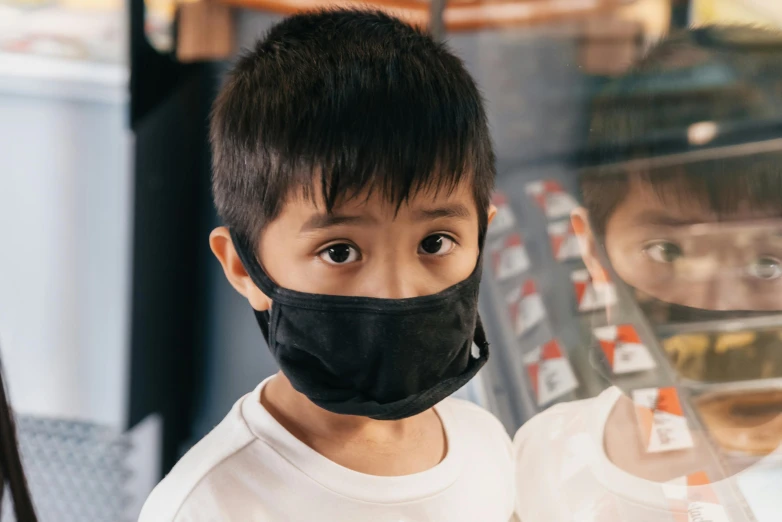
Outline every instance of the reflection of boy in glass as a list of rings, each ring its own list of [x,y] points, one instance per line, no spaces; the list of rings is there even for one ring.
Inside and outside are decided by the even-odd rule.
[[[576,214],[574,224],[602,242],[610,262],[620,278],[646,296],[675,305],[703,310],[766,311],[782,309],[782,160],[782,147],[759,154],[753,145],[721,154],[702,151],[699,162],[684,158],[653,169],[637,162],[625,169],[595,169],[582,176],[581,186],[585,210]],[[668,136],[680,136],[671,140],[688,141],[691,146],[747,140],[745,132],[736,131],[748,122],[782,121],[782,59],[782,40],[776,32],[743,27],[702,29],[670,37],[647,56],[632,73],[613,84],[592,105],[589,140],[592,150],[605,152],[620,144],[637,149],[624,157],[630,160],[658,155]],[[587,243],[586,263],[594,260],[594,243]],[[639,146],[654,136],[658,139],[655,145]],[[724,138],[731,131],[735,138]]]
[[[595,240],[602,242],[611,265],[621,279],[644,294],[668,303],[706,310],[741,310],[764,311],[782,310],[782,173],[778,171],[782,160],[782,153],[716,160],[647,172],[586,176],[582,183],[585,207],[573,217],[578,227],[587,231],[586,263],[596,263]]]
[[[609,261],[616,274],[643,298],[663,306],[664,320],[735,317],[746,312],[782,311],[782,171],[778,168],[782,152],[736,155],[693,162],[671,162],[665,167],[650,169],[635,161],[637,168],[593,170],[580,179],[584,205],[573,214],[574,229],[581,234],[584,261],[592,273],[602,272],[602,262]],[[746,520],[734,487],[756,470],[735,476],[742,466],[722,469],[706,432],[693,432],[693,448],[652,454],[642,444],[634,403],[615,386],[595,398],[557,405],[534,417],[515,436],[519,516],[523,520],[603,522],[693,520]],[[616,82],[631,93],[636,103],[630,107],[625,98],[608,96],[606,105],[594,104],[589,137],[598,147],[629,143],[674,129],[708,129],[718,134],[725,119],[758,119],[780,113],[772,97],[761,91],[764,75],[772,76],[782,57],[782,38],[775,33],[753,29],[738,29],[732,34],[757,42],[740,48],[712,45],[708,41],[714,29],[697,29],[675,34],[654,48],[629,76]],[[739,73],[740,92],[705,92],[689,104],[669,95],[636,92],[642,75],[658,87],[670,81],[672,71],[694,78],[709,77],[703,66],[723,63]],[[723,430],[720,438],[755,437],[758,441],[782,430],[770,402],[750,413],[763,421],[742,429]],[[729,518],[706,517],[692,499],[710,499],[714,491],[723,505]],[[755,519],[764,522],[777,521],[782,507],[773,491],[766,500],[778,503],[771,514],[755,512]],[[708,413],[729,412],[721,417],[730,425],[734,404],[722,403]],[[713,484],[694,487],[687,477],[700,477],[703,471]],[[707,142],[711,138],[694,133],[690,142]],[[669,481],[683,481],[686,485],[672,492]],[[649,149],[630,159],[643,158]]]

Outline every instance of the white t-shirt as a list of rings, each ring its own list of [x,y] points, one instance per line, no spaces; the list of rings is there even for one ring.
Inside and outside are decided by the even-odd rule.
[[[448,446],[446,457],[436,466],[426,471],[406,476],[388,477],[373,476],[350,470],[327,459],[297,439],[273,418],[260,402],[261,391],[267,380],[237,402],[224,420],[181,459],[169,474],[155,489],[144,506],[139,522],[354,522],[417,522],[421,521],[466,522],[507,522],[513,518],[514,497],[511,441],[502,425],[488,412],[470,403],[456,399],[447,399],[434,408],[443,424]]]
[[[610,461],[604,449],[605,424],[622,391],[612,386],[596,398],[559,404],[536,416],[521,427],[514,438],[514,449],[517,496],[517,514],[521,522],[749,522],[741,505],[742,501],[750,504],[757,522],[779,522],[782,511],[782,469],[778,458],[766,458],[764,464],[754,466],[730,478],[704,486],[686,486],[681,482],[664,484],[643,479],[621,469]],[[743,492],[744,501],[735,495],[736,490]]]

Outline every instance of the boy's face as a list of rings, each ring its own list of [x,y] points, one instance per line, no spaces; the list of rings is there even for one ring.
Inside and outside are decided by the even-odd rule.
[[[314,202],[302,196],[291,197],[278,217],[266,226],[260,239],[259,254],[264,270],[281,287],[306,293],[383,298],[406,298],[435,294],[467,278],[474,270],[479,253],[478,214],[469,183],[464,182],[450,192],[420,191],[398,207],[378,194],[362,195],[337,205],[329,215],[322,200]],[[248,299],[255,310],[267,310],[271,303],[250,280],[238,261],[226,229],[222,227],[212,232],[211,245],[233,286]],[[492,208],[489,212],[489,220],[496,211]]]
[[[782,310],[782,221],[776,212],[765,212],[745,206],[732,215],[719,217],[694,198],[661,197],[659,190],[684,191],[688,188],[673,184],[664,188],[654,187],[637,176],[629,176],[629,192],[606,222],[604,245],[609,259],[618,276],[631,286],[650,296],[669,303],[708,310]]]

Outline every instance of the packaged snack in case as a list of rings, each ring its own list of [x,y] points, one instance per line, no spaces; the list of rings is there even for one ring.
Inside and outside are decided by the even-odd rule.
[[[641,341],[635,327],[626,323],[625,325],[616,325],[594,328],[593,333],[598,340],[602,350],[605,355],[612,370],[616,374],[632,373],[656,368],[656,363],[649,350]]]
[[[567,193],[557,181],[549,180],[529,182],[526,186],[526,193],[535,200],[549,219],[556,219],[569,216],[572,211],[579,206],[574,197]]]
[[[577,235],[569,219],[548,224],[548,233],[551,243],[554,256],[558,261],[565,261],[575,259],[581,259],[580,247]]]
[[[663,340],[663,348],[672,365],[680,377],[700,382],[717,383],[782,378],[782,330],[774,328],[731,331],[727,332],[698,332],[679,334]]]
[[[530,265],[530,261],[521,236],[515,233],[493,242],[490,246],[492,265],[494,275],[497,280],[503,280],[520,274],[526,271]]]
[[[523,363],[530,381],[530,385],[535,395],[538,406],[544,406],[556,399],[578,388],[578,382],[567,357],[555,338],[543,345],[537,347],[523,356]]]
[[[687,420],[684,415],[676,387],[664,387],[662,388],[654,388],[638,389],[633,391],[632,397],[636,407],[636,413],[644,446],[648,452],[655,453],[692,448],[694,444]]]
[[[713,488],[709,486],[711,482],[707,474],[701,471],[682,476],[662,484],[663,493],[670,503],[671,509],[675,514],[681,514],[681,517],[674,517],[675,522],[688,522],[700,520],[711,522],[730,522],[731,520]]]
[[[576,297],[577,307],[580,312],[589,312],[603,309],[616,303],[617,298],[615,285],[609,280],[606,274],[601,274],[600,279],[593,279],[587,269],[579,269],[571,273],[571,279],[574,286]]]
[[[544,320],[546,313],[541,296],[538,292],[534,281],[530,279],[506,297],[508,307],[508,311],[515,334],[519,337]]]
[[[488,232],[490,235],[494,235],[510,231],[516,223],[516,219],[506,195],[501,192],[495,192],[492,198],[492,203],[497,207],[497,212],[489,227]]]
[[[705,427],[721,450],[729,454],[760,456],[770,455],[782,446],[782,389],[777,387],[736,390],[707,393],[699,396],[693,401],[693,405]]]

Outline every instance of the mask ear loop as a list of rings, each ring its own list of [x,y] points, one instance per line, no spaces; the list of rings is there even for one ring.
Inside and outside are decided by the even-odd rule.
[[[264,271],[261,264],[255,255],[253,246],[251,242],[230,227],[229,231],[233,244],[243,266],[252,280],[264,294],[271,299],[273,299],[279,288]]]

